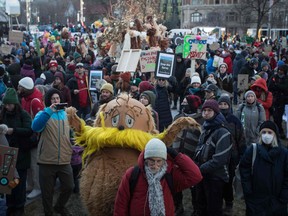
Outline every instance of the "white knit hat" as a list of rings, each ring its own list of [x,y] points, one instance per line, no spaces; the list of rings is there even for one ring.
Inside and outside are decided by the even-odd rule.
[[[28,90],[32,90],[34,87],[34,83],[32,79],[33,78],[27,77],[22,78],[19,82],[19,85]]]
[[[199,76],[192,76],[191,80],[191,84],[196,83],[200,83],[201,85],[201,80]]]
[[[167,158],[167,149],[165,143],[161,141],[162,140],[156,138],[152,138],[146,145],[145,147],[144,158],[145,159],[149,158],[156,157],[162,158],[166,160]]]

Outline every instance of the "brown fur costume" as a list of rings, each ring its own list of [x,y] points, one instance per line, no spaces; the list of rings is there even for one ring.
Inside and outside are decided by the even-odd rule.
[[[85,161],[85,166],[81,176],[80,191],[82,199],[88,210],[90,215],[105,216],[112,215],[115,197],[117,192],[118,186],[121,180],[122,176],[128,168],[137,164],[137,159],[140,151],[144,150],[146,144],[152,137],[157,137],[163,140],[166,144],[170,145],[178,132],[184,128],[189,127],[200,128],[199,124],[192,118],[180,118],[164,132],[160,134],[156,134],[154,122],[150,110],[138,101],[129,97],[127,94],[120,94],[113,100],[108,103],[101,106],[96,118],[94,127],[85,126],[83,121],[77,117],[75,108],[71,107],[66,109],[68,116],[69,123],[76,133],[76,141],[78,144],[82,143],[85,147],[84,155]]]

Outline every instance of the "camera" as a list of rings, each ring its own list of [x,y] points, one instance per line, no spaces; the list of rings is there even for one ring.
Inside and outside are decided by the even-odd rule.
[[[56,104],[55,108],[56,110],[60,110],[65,109],[65,106],[66,108],[68,104],[66,103],[58,103],[60,104]]]

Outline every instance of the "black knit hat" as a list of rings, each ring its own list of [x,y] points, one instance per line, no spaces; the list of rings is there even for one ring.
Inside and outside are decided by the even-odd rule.
[[[229,106],[231,109],[231,100],[228,95],[221,95],[219,99],[218,100],[218,104],[220,104],[220,102],[226,102]]]
[[[58,94],[60,98],[60,102],[62,102],[63,98],[62,100],[63,96],[62,98],[62,93],[58,90],[54,88],[52,88],[48,90],[45,95],[45,105],[46,107],[50,107],[51,105],[51,98],[53,95],[54,94]]]
[[[264,121],[260,126],[259,132],[260,131],[265,128],[267,128],[273,130],[277,137],[279,137],[279,131],[277,126],[273,121],[267,120],[268,121]]]
[[[213,99],[208,99],[210,100],[206,100],[203,105],[202,108],[202,112],[204,108],[208,108],[212,109],[215,113],[215,114],[219,114],[220,112],[219,106],[217,101]]]

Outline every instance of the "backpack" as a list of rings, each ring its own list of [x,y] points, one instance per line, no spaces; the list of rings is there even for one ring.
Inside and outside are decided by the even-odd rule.
[[[131,197],[133,196],[134,190],[136,186],[138,179],[139,176],[141,171],[138,165],[134,166],[134,167],[129,180],[130,196]],[[172,195],[174,195],[173,179],[172,174],[166,172],[163,178],[165,178]]]
[[[260,103],[256,101],[256,105],[258,110],[259,115],[261,111],[260,107]],[[244,104],[243,103],[240,109],[240,117],[244,108]]]

